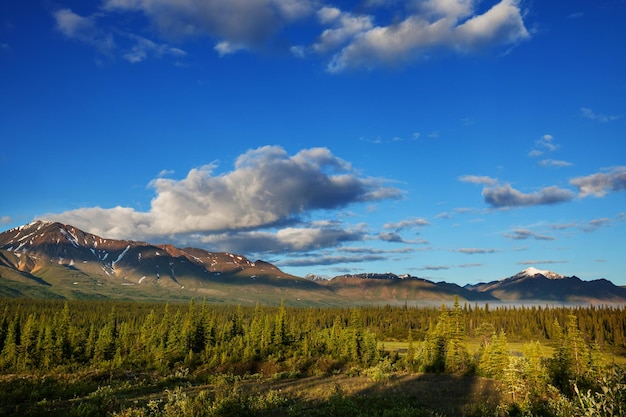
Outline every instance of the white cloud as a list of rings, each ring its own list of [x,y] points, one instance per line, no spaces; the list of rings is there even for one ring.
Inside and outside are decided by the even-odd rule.
[[[356,35],[371,29],[373,25],[371,16],[355,16],[350,13],[342,12],[335,8],[323,7],[318,13],[318,17],[321,23],[326,24],[331,24],[333,28],[324,30],[320,36],[318,42],[313,45],[313,49],[319,53],[325,53],[340,47]]]
[[[141,62],[150,57],[154,57],[159,58],[166,55],[181,57],[186,55],[186,52],[178,48],[172,47],[166,44],[159,44],[149,39],[136,35],[129,34],[128,37],[133,40],[134,44],[130,48],[130,50],[123,54],[124,59],[132,63],[136,63]]]
[[[363,241],[366,237],[366,233],[358,228],[344,230],[339,227],[316,227],[310,224],[309,227],[287,227],[274,232],[258,231],[240,231],[191,236],[191,243],[199,242],[204,246],[208,245],[217,248],[221,251],[226,251],[238,253],[265,253],[278,252],[282,253],[297,252],[307,252],[329,247],[335,247],[347,242]]]
[[[241,50],[245,50],[246,49],[245,45],[241,44],[235,44],[228,41],[221,41],[215,45],[214,49],[217,51],[220,56],[223,56],[233,54]]]
[[[105,4],[105,10],[121,12],[126,11],[141,11],[167,36],[175,37],[194,36],[208,36],[218,39],[216,49],[222,54],[260,46],[267,42],[287,24],[312,14],[314,11],[312,2],[305,0],[213,0],[209,1],[199,0],[108,0]]]
[[[573,164],[567,161],[550,159],[544,159],[539,162],[540,166],[549,167],[568,167],[573,165]]]
[[[290,157],[281,147],[267,146],[246,152],[237,159],[234,170],[220,175],[214,175],[215,164],[192,169],[184,179],[155,178],[150,185],[156,192],[149,211],[141,213],[129,207],[103,208],[82,208],[58,214],[46,215],[47,219],[62,221],[99,235],[112,238],[145,238],[167,235],[222,234],[232,240],[238,238],[232,233],[284,226],[313,211],[339,209],[355,203],[362,203],[403,197],[399,189],[385,186],[382,179],[361,176],[345,161],[335,156],[326,148],[305,149]],[[327,225],[318,224],[309,229],[282,229],[272,239],[293,248],[312,246],[312,241],[328,240],[331,235],[338,242],[343,232]],[[254,237],[268,240],[268,235],[244,235],[248,239]],[[348,232],[349,237],[362,232]],[[313,240],[304,237],[315,236]]]
[[[500,45],[512,45],[530,36],[526,29],[518,0],[496,0],[487,11],[478,11],[478,0],[431,0],[407,4],[394,1],[384,1],[385,11],[379,9],[383,4],[377,1],[349,11],[313,0],[105,0],[98,13],[87,17],[82,17],[68,9],[59,10],[55,15],[58,29],[67,36],[97,47],[101,52],[114,50],[121,34],[129,32],[127,28],[110,26],[115,24],[128,25],[133,18],[132,13],[141,13],[158,31],[158,35],[167,39],[180,41],[188,37],[208,38],[216,52],[222,56],[245,50],[250,51],[275,47],[284,48],[295,56],[302,58],[313,53],[331,58],[326,68],[331,72],[407,63],[441,50],[468,53]],[[131,62],[140,62],[150,55],[148,51],[163,55],[181,50],[167,50],[167,43],[152,46],[140,41],[131,48],[124,48],[123,58]],[[289,39],[303,32],[287,30],[290,26],[302,24],[310,34],[311,22],[319,26],[313,30],[319,33],[314,42],[305,38]],[[376,19],[384,19],[392,16],[393,22],[376,24]],[[126,17],[112,22],[111,16]],[[109,26],[97,27],[96,20]]]
[[[323,24],[328,24],[338,19],[342,13],[340,9],[333,7],[323,6],[316,14],[319,20]]]
[[[461,248],[456,250],[457,252],[471,255],[478,254],[490,254],[498,252],[498,250],[490,248]]]
[[[12,222],[13,220],[11,216],[7,216],[5,215],[0,217],[0,224],[7,224]]]
[[[556,151],[560,147],[554,141],[553,135],[548,134],[544,134],[535,144],[535,148],[529,152],[529,157],[539,157],[545,154],[543,153]]]
[[[580,110],[582,116],[591,120],[597,121],[601,123],[605,123],[621,119],[624,116],[620,115],[610,115],[596,114],[591,108],[582,107]]]
[[[592,195],[596,197],[603,197],[610,191],[618,192],[626,190],[626,166],[619,166],[609,170],[608,172],[603,172],[581,177],[574,178],[570,180],[570,185],[571,184],[578,188],[580,197],[586,197]]]
[[[555,186],[547,187],[535,192],[526,194],[512,188],[510,184],[503,185],[484,189],[482,194],[486,202],[493,207],[499,208],[504,207],[511,207],[547,205],[570,201],[576,196],[572,191],[560,188]]]
[[[556,260],[527,260],[523,261],[520,261],[516,263],[519,265],[533,265],[552,264],[561,264],[568,263],[568,261]]]
[[[416,218],[412,219],[408,219],[395,223],[388,223],[384,225],[384,229],[392,229],[396,231],[399,231],[407,229],[411,229],[417,227],[427,226],[431,224],[423,218]]]
[[[459,177],[459,181],[468,183],[484,185],[494,185],[498,183],[498,180],[494,178],[487,176],[468,175],[464,175]]]
[[[177,57],[185,56],[186,52],[179,48],[173,47],[164,43],[157,43],[145,37],[123,31],[115,28],[103,29],[97,24],[97,20],[103,16],[99,14],[95,14],[88,17],[81,16],[69,9],[60,9],[53,14],[57,29],[68,38],[81,42],[96,48],[99,53],[110,58],[117,52],[121,53],[122,58],[131,63],[137,63],[153,57],[160,58],[167,55]]]
[[[504,44],[513,44],[530,36],[524,25],[518,0],[503,0],[496,4],[483,14],[475,14],[474,2],[466,0],[433,0],[424,3],[421,13],[411,15],[399,23],[388,26],[378,26],[355,34],[350,43],[334,56],[328,68],[329,72],[338,72],[352,68],[370,68],[381,64],[392,65],[412,60],[434,50],[441,48],[465,52],[470,52],[492,46]]]
[[[53,13],[56,24],[56,28],[68,38],[76,40],[85,43],[94,47],[101,53],[108,56],[116,47],[114,39],[112,34],[106,33],[98,28],[95,22],[96,16],[86,17],[81,16],[68,9],[60,9]]]
[[[515,240],[524,240],[528,239],[543,240],[548,241],[555,240],[555,238],[551,236],[543,235],[528,229],[518,228],[519,229],[514,229],[511,233],[507,233],[503,234],[504,237]]]

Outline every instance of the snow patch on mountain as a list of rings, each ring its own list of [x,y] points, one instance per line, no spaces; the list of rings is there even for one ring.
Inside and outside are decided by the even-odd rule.
[[[115,266],[124,256],[128,251],[130,249],[130,245],[128,245],[124,250],[118,257],[115,261],[112,262],[112,267],[115,268]]]
[[[547,278],[550,279],[560,279],[564,278],[564,276],[554,272],[547,270],[542,270],[532,267],[530,267],[525,269],[518,274],[518,276],[522,276],[533,277],[536,275],[542,275]]]

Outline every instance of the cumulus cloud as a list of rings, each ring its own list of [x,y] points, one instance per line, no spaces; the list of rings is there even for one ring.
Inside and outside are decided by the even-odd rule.
[[[575,195],[572,191],[553,186],[547,187],[532,193],[523,193],[513,188],[510,184],[486,188],[482,192],[485,202],[492,206],[497,208],[512,207],[530,206],[555,204],[570,201],[574,199]]]
[[[156,193],[148,212],[140,212],[128,207],[102,208],[98,207],[78,209],[58,214],[46,215],[47,219],[62,221],[91,232],[112,238],[128,238],[181,235],[212,234],[206,241],[218,243],[243,241],[249,238],[265,250],[282,246],[290,250],[306,250],[327,245],[332,246],[341,241],[359,239],[359,231],[341,231],[333,224],[315,224],[310,228],[285,228],[302,216],[318,210],[341,209],[351,204],[401,198],[403,194],[399,189],[385,186],[383,179],[360,176],[348,163],[324,148],[305,149],[290,157],[282,147],[266,146],[245,153],[237,159],[234,170],[220,175],[214,175],[215,165],[207,165],[190,170],[184,179],[155,178],[150,184]],[[282,227],[276,235],[262,234],[236,234],[246,232]]]
[[[511,233],[507,233],[503,234],[504,237],[515,240],[523,240],[530,239],[550,241],[555,239],[554,237],[543,235],[528,229],[518,228],[519,229],[514,229]]]
[[[103,51],[115,49],[119,34],[127,32],[135,17],[140,16],[150,21],[151,33],[169,40],[181,41],[189,37],[208,39],[214,50],[221,56],[243,51],[252,51],[280,47],[301,58],[316,55],[329,60],[327,67],[329,72],[385,66],[395,66],[443,51],[469,53],[500,45],[511,46],[531,36],[525,26],[520,0],[492,0],[486,10],[477,9],[480,2],[472,0],[430,0],[406,4],[399,2],[386,2],[383,11],[379,2],[370,2],[348,12],[321,0],[105,0],[96,15],[81,17],[67,8],[56,13],[57,27],[69,37],[81,40]],[[136,63],[145,56],[139,51],[153,51],[164,54],[164,48],[155,49],[140,42],[131,50],[125,52],[124,58]],[[105,16],[108,26],[103,30],[96,25],[96,19]],[[304,27],[306,31],[288,30],[297,25]],[[315,39],[306,39],[311,33]],[[110,26],[116,24],[127,26],[116,27]]]
[[[417,5],[398,2],[371,2],[355,11],[348,11],[314,0],[105,0],[98,13],[107,16],[124,15],[128,22],[135,12],[148,19],[161,35],[168,39],[180,40],[188,36],[206,36],[215,41],[214,48],[221,56],[244,50],[253,50],[275,45],[285,45],[296,55],[302,57],[310,52],[330,58],[327,71],[334,72],[357,68],[369,68],[381,65],[396,65],[412,61],[440,50],[469,53],[493,46],[515,44],[531,36],[525,26],[519,0],[501,0],[491,4],[486,11],[478,11],[478,2],[465,0],[427,0]],[[70,37],[78,38],[101,49],[114,49],[112,30],[102,31],[97,28],[92,17],[83,18],[65,8],[57,17],[59,29]],[[312,20],[317,22],[319,34],[313,42],[304,39],[307,46],[302,45],[303,39],[288,39],[293,34],[284,29],[299,22],[310,28]],[[142,55],[128,51],[126,59],[140,59]],[[375,23],[380,19],[391,15],[394,21]]]
[[[626,166],[617,166],[605,172],[596,173],[591,175],[574,178],[570,180],[570,184],[578,188],[580,198],[592,195],[596,197],[604,197],[609,191],[617,192],[626,190]]]
[[[410,60],[441,48],[463,52],[470,52],[498,44],[514,44],[530,36],[524,24],[520,7],[517,0],[502,0],[482,14],[476,14],[475,2],[464,0],[430,0],[422,3],[421,10],[399,22],[388,26],[379,26],[357,33],[349,43],[334,55],[328,68],[329,72],[338,72],[352,68],[370,68],[379,64],[393,65]]]

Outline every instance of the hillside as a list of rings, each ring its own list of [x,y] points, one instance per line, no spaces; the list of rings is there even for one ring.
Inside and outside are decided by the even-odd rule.
[[[241,255],[190,248],[180,249],[170,245],[155,245],[144,242],[111,240],[90,234],[68,225],[57,223],[35,222],[0,234],[0,296],[12,296],[78,298],[98,298],[168,300],[199,298],[214,302],[253,304],[257,302],[276,304],[283,298],[294,302],[304,298],[311,304],[336,305],[340,301],[331,291],[308,280],[287,274],[271,264],[261,261],[253,262]]]
[[[344,306],[368,304],[414,305],[452,301],[456,295],[463,301],[502,301],[506,302],[537,301],[577,303],[626,303],[626,290],[606,280],[584,281],[576,277],[565,277],[556,273],[529,268],[509,278],[462,287],[451,283],[431,281],[409,275],[385,273],[348,274],[327,279],[311,274],[306,279],[285,273],[274,265],[260,260],[252,261],[242,255],[194,248],[179,248],[166,244],[107,239],[83,231],[70,225],[37,221],[0,233],[0,297],[62,298],[71,299],[173,300],[204,299],[213,303],[253,305],[257,303],[320,306]]]

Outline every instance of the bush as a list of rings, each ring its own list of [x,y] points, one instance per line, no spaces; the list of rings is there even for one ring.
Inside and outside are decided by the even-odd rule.
[[[614,366],[607,375],[600,380],[596,391],[594,392],[590,389],[582,393],[576,384],[574,388],[578,402],[578,415],[599,417],[610,416],[622,416],[626,415],[626,372],[621,368]]]

